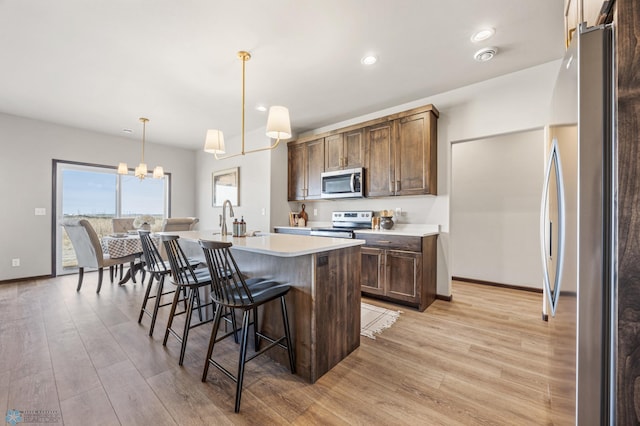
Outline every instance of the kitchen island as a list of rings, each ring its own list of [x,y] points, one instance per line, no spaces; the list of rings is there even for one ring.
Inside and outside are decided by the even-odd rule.
[[[209,231],[183,231],[165,233],[180,236],[182,244],[189,255],[202,255],[202,251],[196,245],[199,240],[225,241],[233,243],[232,252],[241,270],[249,277],[262,277],[290,284],[292,288],[286,299],[296,359],[296,373],[313,383],[360,345],[360,281],[361,267],[360,246],[365,242],[361,240],[278,234],[261,234],[257,236],[236,238]],[[261,329],[268,334],[279,335],[283,334],[280,308],[275,304],[267,304],[259,313]],[[266,353],[284,365],[288,365],[286,351],[271,350]]]

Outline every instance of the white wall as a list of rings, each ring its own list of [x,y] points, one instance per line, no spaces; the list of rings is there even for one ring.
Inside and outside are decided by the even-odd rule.
[[[543,128],[456,143],[452,147],[451,245],[452,261],[452,276],[541,289],[542,277],[540,262],[539,222],[541,194],[543,185],[545,140]]]
[[[0,113],[0,218],[2,241],[0,248],[0,281],[51,274],[52,216],[52,159],[65,160],[116,166],[121,160],[133,165],[140,161],[140,140],[114,137],[88,131]],[[167,173],[172,173],[172,216],[195,216],[195,192],[193,185],[195,178],[195,155],[194,151],[147,143],[144,158],[150,166],[162,165]],[[35,207],[46,207],[46,216],[34,216]],[[21,267],[11,267],[12,258],[21,258]]]

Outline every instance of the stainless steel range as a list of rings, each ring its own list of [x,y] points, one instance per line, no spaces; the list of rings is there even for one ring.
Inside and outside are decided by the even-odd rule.
[[[355,236],[354,230],[359,229],[371,229],[371,220],[373,216],[373,211],[337,211],[332,213],[332,227],[328,228],[311,228],[310,235],[315,236],[319,236],[339,238],[354,238]]]

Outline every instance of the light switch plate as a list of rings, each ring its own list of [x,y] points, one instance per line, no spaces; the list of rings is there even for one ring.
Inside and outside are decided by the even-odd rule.
[[[46,208],[35,208],[35,215],[38,216],[45,216],[46,214]]]

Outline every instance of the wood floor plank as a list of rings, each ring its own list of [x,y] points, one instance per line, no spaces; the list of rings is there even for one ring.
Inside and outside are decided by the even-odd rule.
[[[147,379],[148,384],[175,420],[179,419],[180,425],[205,425],[214,424],[219,425],[234,424],[231,420],[227,419],[222,409],[217,407],[204,391],[205,386],[194,382],[193,378],[187,376],[176,370],[169,370]]]
[[[142,425],[146,424],[161,425],[172,425],[176,424],[156,395],[130,361],[127,360],[110,366],[98,369],[101,382],[119,420],[123,424],[133,424]]]
[[[142,377],[147,378],[178,367],[178,358],[163,350],[158,350],[161,345],[161,340],[155,340],[149,337],[145,331],[140,328],[137,322],[129,322],[116,325],[108,329],[125,353],[127,357],[133,364]]]
[[[6,413],[9,408],[8,405],[8,401],[9,391],[11,372],[8,370],[0,370],[0,414]]]
[[[200,380],[212,324],[191,330],[184,366],[178,367],[179,344],[171,337],[166,347],[161,345],[168,309],[161,310],[153,339],[148,336],[148,317],[139,325],[137,320],[144,287],[140,283],[123,286],[105,283],[99,296],[95,294],[95,274],[87,274],[85,288],[76,293],[76,275],[0,285],[0,307],[4,316],[0,324],[0,408],[59,410],[66,424],[314,424],[331,425],[434,424],[451,425],[572,424],[572,407],[570,399],[549,399],[549,387],[571,395],[576,383],[565,377],[570,367],[552,361],[554,354],[571,355],[571,349],[550,340],[551,332],[567,332],[571,325],[540,321],[540,294],[454,282],[452,302],[437,300],[423,312],[375,300],[365,302],[402,311],[397,323],[372,339],[362,338],[360,347],[312,385],[289,372],[288,367],[261,356],[247,364],[241,411],[234,414],[235,383],[212,367],[204,384]],[[234,371],[237,365],[238,346],[229,338],[216,345],[216,358]],[[552,418],[550,405],[566,411]]]
[[[25,419],[25,423],[44,423],[43,421],[33,422],[27,421],[26,416],[36,415],[34,416],[46,415],[50,419],[45,423],[50,424],[63,424],[59,402],[53,370],[49,368],[48,370],[44,370],[33,374],[24,375],[20,374],[16,371],[12,371],[7,405],[9,408],[29,413],[24,413]]]
[[[121,425],[110,402],[102,386],[95,388],[75,395],[75,396],[60,401],[63,419],[66,426],[83,426],[87,425],[104,426]]]

